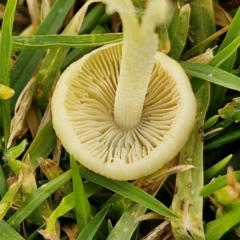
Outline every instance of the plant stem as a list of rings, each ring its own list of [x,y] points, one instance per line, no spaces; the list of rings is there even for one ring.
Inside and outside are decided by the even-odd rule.
[[[5,10],[3,19],[1,35],[0,44],[0,83],[9,86],[10,80],[9,75],[10,77],[10,60],[12,49],[12,31],[15,12],[17,4],[17,0],[9,0],[7,3]],[[8,100],[0,100],[0,135],[2,141],[4,138],[5,148],[7,143],[10,133],[10,123],[11,119],[10,112],[10,101]]]

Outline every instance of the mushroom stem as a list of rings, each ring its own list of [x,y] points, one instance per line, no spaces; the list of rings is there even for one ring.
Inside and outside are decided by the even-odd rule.
[[[158,44],[158,39],[156,34],[154,33],[156,26],[165,21],[166,12],[169,8],[169,5],[166,0],[148,0],[147,5],[140,25],[135,14],[134,6],[130,0],[113,0],[115,1],[105,0],[108,5],[109,10],[112,11],[116,10],[119,14],[122,20],[124,37],[122,49],[122,56],[119,79],[116,92],[114,108],[114,122],[122,129],[134,129],[140,122],[142,114],[142,111],[153,67]]]
[[[138,39],[135,39],[136,35],[133,31],[130,35],[135,35],[135,37],[128,36],[124,38],[123,45],[122,55],[122,59],[119,79],[116,92],[114,108],[114,119],[116,123],[120,128],[125,129],[131,129],[135,127],[140,123],[142,115],[142,111],[145,98],[147,91],[154,62],[154,57],[157,49],[157,45],[158,41],[155,35],[154,38],[147,37],[140,34],[139,35]]]

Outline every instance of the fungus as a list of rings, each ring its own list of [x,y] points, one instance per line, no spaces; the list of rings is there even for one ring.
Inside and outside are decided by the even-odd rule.
[[[156,27],[164,22],[171,10],[167,0],[148,0],[144,14],[140,24],[134,12],[134,7],[131,0],[105,0],[109,12],[117,11],[122,19],[124,42],[106,45],[95,50],[70,65],[62,74],[56,86],[52,100],[52,109],[53,125],[57,135],[65,148],[78,161],[87,168],[106,177],[118,180],[133,180],[150,174],[158,170],[175,157],[187,141],[195,121],[196,104],[189,80],[182,68],[178,63],[161,52],[157,52],[158,40],[157,36],[154,32]]]

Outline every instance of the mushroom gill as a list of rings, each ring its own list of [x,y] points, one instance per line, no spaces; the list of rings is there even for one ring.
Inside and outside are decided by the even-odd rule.
[[[185,93],[178,90],[180,83],[176,82],[166,69],[163,68],[157,57],[152,72],[143,108],[141,121],[137,126],[132,129],[122,129],[114,122],[114,101],[117,87],[121,58],[121,44],[114,44],[110,47],[103,47],[96,50],[91,56],[87,55],[79,61],[70,66],[75,70],[68,69],[67,76],[72,81],[67,81],[66,97],[63,103],[65,107],[68,118],[69,124],[75,134],[74,138],[67,138],[67,133],[65,136],[67,143],[63,140],[64,146],[78,146],[79,151],[68,147],[67,150],[71,152],[80,162],[84,161],[86,167],[102,174],[104,170],[104,165],[109,164],[120,173],[119,177],[115,175],[109,177],[120,179],[129,179],[134,178],[148,174],[160,168],[172,158],[175,156],[185,142],[185,139],[179,140],[179,136],[184,129],[183,121],[182,117],[185,111],[186,106]],[[139,162],[143,163],[140,173],[137,174],[132,171],[132,176],[125,177],[126,169],[130,167],[130,163]],[[148,160],[144,162],[146,157],[150,156],[153,151],[158,152],[158,159]],[[85,152],[89,152],[86,161],[83,160]],[[124,166],[125,170],[121,171],[120,165]],[[161,58],[166,55],[159,52]],[[153,166],[144,167],[144,164]],[[183,83],[182,90],[186,87]],[[183,118],[187,121],[187,115]],[[177,150],[174,142],[177,142]]]
[[[159,169],[177,155],[187,141],[195,121],[196,104],[189,80],[182,68],[178,63],[164,54],[156,51],[158,40],[154,32],[155,28],[164,18],[157,16],[158,12],[156,9],[161,9],[162,15],[168,7],[168,0],[149,0],[140,26],[137,21],[131,0],[103,0],[109,5],[119,11],[123,24],[124,39],[122,43],[109,44],[93,51],[69,66],[62,74],[53,93],[52,106],[53,126],[65,149],[71,154],[85,167],[107,177],[119,180],[133,180],[151,174]]]

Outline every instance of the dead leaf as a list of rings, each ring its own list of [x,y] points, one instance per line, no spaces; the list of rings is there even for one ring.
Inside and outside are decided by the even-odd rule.
[[[76,240],[78,233],[78,229],[76,224],[72,223],[70,223],[63,225],[61,228],[61,230],[65,232],[68,237],[69,240]]]
[[[31,105],[33,96],[32,95],[32,85],[34,81],[34,78],[32,78],[26,86],[19,97],[16,104],[15,112],[14,116],[11,121],[10,131],[11,133],[8,142],[7,147],[9,148],[12,144],[13,139],[16,138],[22,137],[26,132],[28,129],[27,123],[26,120],[26,115]]]
[[[213,3],[215,17],[216,25],[223,27],[225,27],[232,23],[232,18],[221,6],[214,2]]]

